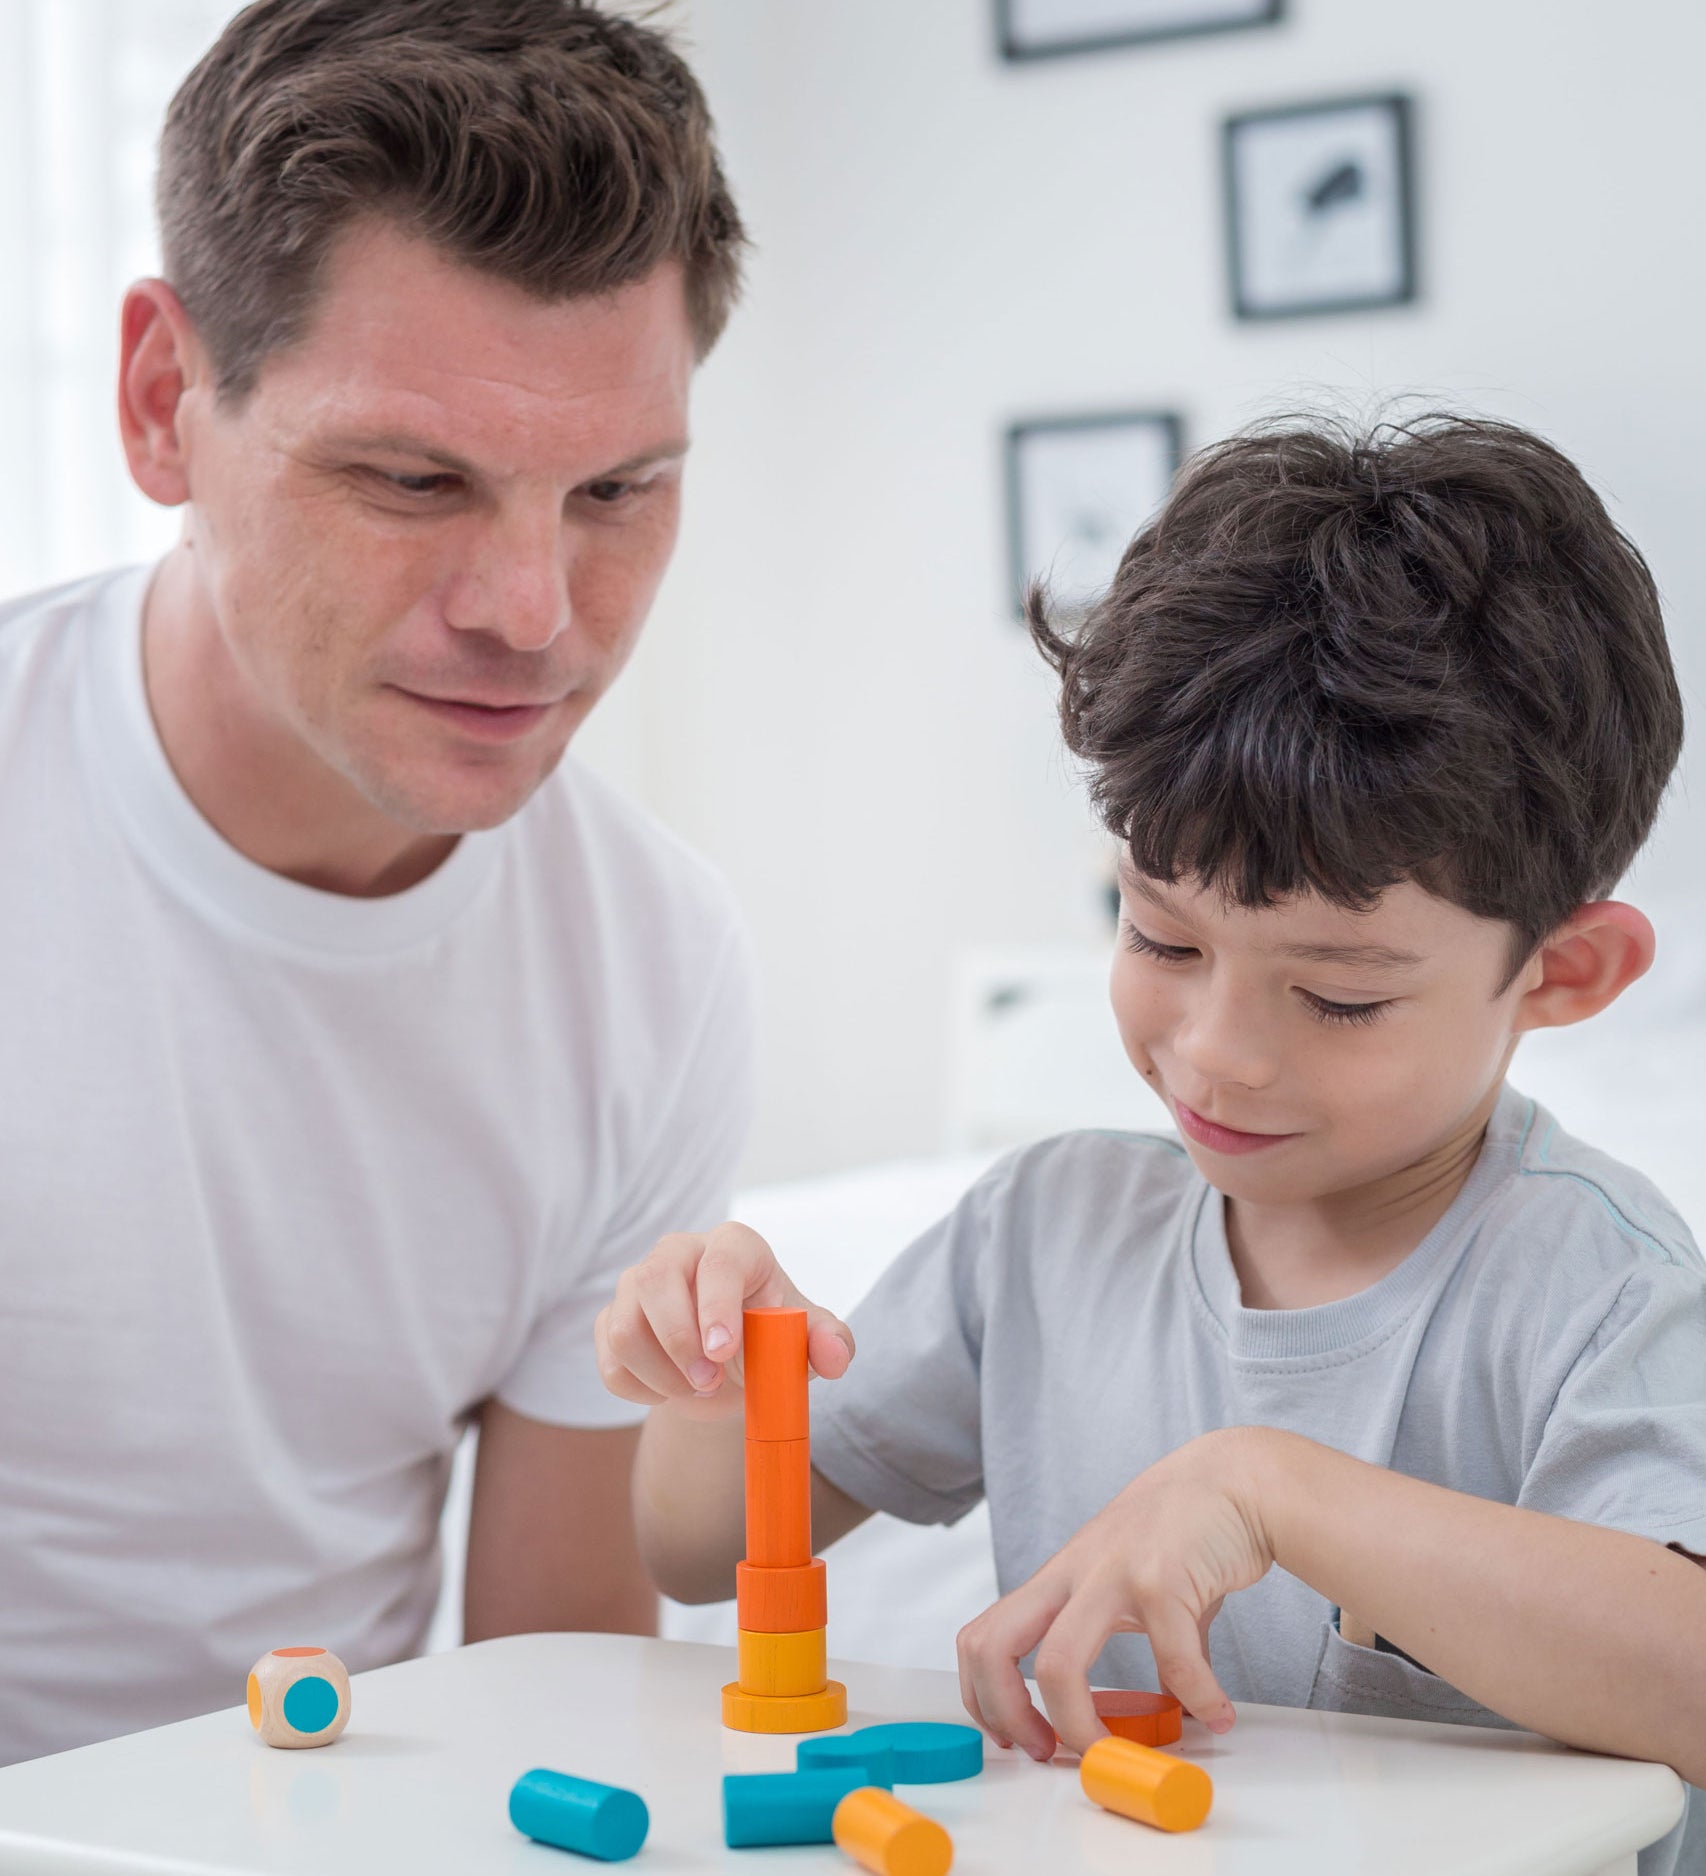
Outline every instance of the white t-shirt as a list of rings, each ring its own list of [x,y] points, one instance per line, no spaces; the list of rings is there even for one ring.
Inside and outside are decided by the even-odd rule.
[[[436,1530],[450,1457],[468,1412],[489,1396],[544,1422],[600,1428],[637,1417],[600,1386],[591,1326],[618,1273],[666,1230],[702,1227],[722,1216],[751,1106],[750,969],[727,892],[705,864],[571,759],[503,829],[466,837],[431,877],[397,896],[367,901],[311,890],[253,865],[214,833],[177,784],[154,731],[140,673],[141,568],[0,607],[0,1764],[241,1701],[244,1672],[267,1647],[313,1641],[363,1670],[418,1648],[439,1583]]]

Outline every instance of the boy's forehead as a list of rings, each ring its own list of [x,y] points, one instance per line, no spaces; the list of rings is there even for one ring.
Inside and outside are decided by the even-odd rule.
[[[1124,855],[1119,867],[1122,884],[1134,897],[1196,929],[1213,930],[1220,939],[1296,960],[1407,971],[1455,953],[1469,957],[1505,945],[1508,935],[1502,925],[1447,902],[1410,881],[1399,881],[1366,910],[1351,910],[1310,891],[1289,896],[1263,908],[1237,905],[1217,886],[1186,879],[1170,883],[1141,874]]]

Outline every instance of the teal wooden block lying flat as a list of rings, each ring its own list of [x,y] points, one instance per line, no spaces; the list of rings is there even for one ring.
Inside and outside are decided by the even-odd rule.
[[[980,1731],[969,1726],[935,1722],[894,1722],[865,1727],[845,1737],[854,1744],[887,1751],[891,1757],[895,1785],[951,1782],[979,1775],[983,1766],[983,1740]]]
[[[509,1817],[517,1829],[539,1842],[601,1860],[623,1860],[634,1856],[644,1843],[651,1822],[645,1802],[634,1792],[538,1767],[520,1777],[509,1796]]]
[[[870,1786],[873,1781],[863,1762],[818,1770],[724,1776],[723,1783],[725,1842],[731,1848],[826,1843],[833,1842],[832,1820],[837,1806],[849,1792]]]
[[[802,1739],[797,1749],[796,1763],[798,1770],[829,1770],[842,1767],[863,1766],[867,1772],[866,1784],[892,1790],[895,1781],[893,1749],[876,1740],[863,1738],[858,1734],[831,1734]]]

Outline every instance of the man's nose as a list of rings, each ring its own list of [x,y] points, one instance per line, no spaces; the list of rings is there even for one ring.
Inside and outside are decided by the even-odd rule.
[[[558,515],[525,517],[490,529],[481,541],[476,560],[456,586],[446,617],[455,629],[490,634],[517,652],[541,652],[572,624],[569,534]]]

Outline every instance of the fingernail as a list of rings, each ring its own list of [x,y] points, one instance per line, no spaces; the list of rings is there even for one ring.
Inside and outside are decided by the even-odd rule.
[[[715,1325],[705,1334],[704,1345],[707,1353],[714,1354],[730,1346],[733,1339],[728,1330],[721,1325]]]
[[[710,1390],[720,1378],[720,1370],[711,1362],[702,1359],[693,1362],[687,1371],[687,1376],[694,1388],[702,1392]]]

